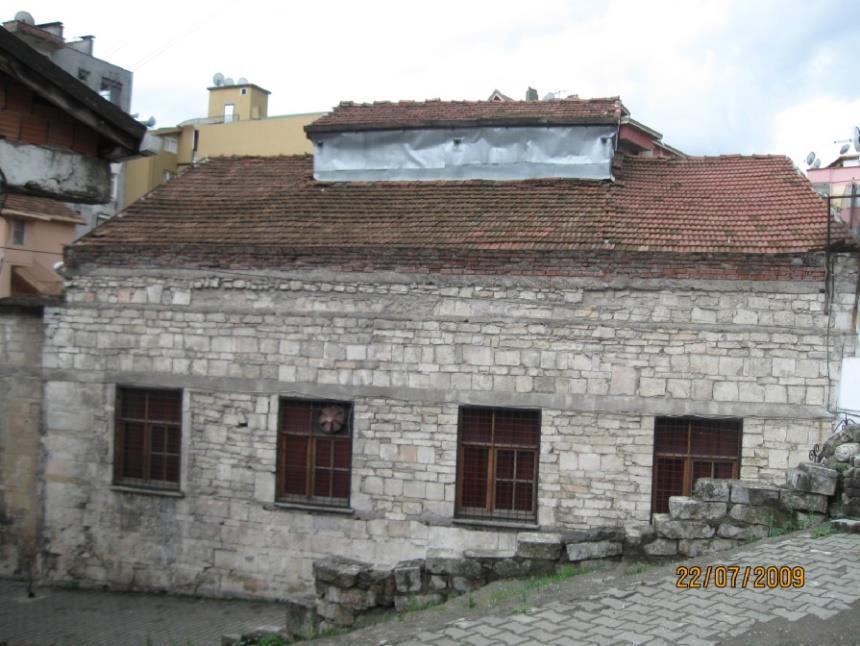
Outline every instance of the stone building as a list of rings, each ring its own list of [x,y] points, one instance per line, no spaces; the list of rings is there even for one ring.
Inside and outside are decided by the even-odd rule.
[[[423,556],[429,548],[506,552],[520,531],[559,531],[647,522],[701,475],[775,481],[830,433],[841,359],[853,355],[857,258],[844,230],[829,221],[824,203],[784,157],[702,157],[626,155],[619,134],[628,116],[618,99],[540,102],[436,102],[340,106],[307,129],[316,156],[218,158],[188,170],[68,249],[66,303],[46,309],[44,451],[43,574],[49,579],[204,594],[280,597],[308,586],[313,558],[338,554],[383,564]]]

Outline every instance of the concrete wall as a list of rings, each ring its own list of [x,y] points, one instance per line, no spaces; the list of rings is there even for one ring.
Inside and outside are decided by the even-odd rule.
[[[41,420],[42,385],[40,367],[43,337],[41,309],[0,305],[0,575],[27,577],[32,567],[35,574],[37,550],[37,534],[41,514],[40,485],[38,478],[41,444],[40,426]]]
[[[106,269],[78,275],[69,286],[67,307],[50,311],[46,350],[46,539],[50,578],[201,593],[276,597],[308,586],[313,558],[333,553],[386,563],[423,555],[427,548],[511,549],[517,531],[476,529],[454,521],[457,408],[466,403],[542,409],[538,523],[541,528],[584,528],[649,520],[654,418],[663,414],[743,417],[742,478],[776,481],[830,431],[828,371],[836,381],[842,354],[852,352],[851,312],[856,262],[852,260],[835,300],[828,348],[821,281],[653,280],[337,273],[322,270],[269,272],[264,276]],[[284,509],[273,504],[278,396],[347,399],[355,404],[351,516]],[[184,389],[182,498],[111,489],[114,398],[117,384],[175,387]]]

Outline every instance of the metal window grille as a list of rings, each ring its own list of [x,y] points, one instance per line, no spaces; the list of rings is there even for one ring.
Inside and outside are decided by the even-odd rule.
[[[493,408],[464,407],[460,409],[459,426],[457,495],[456,515],[465,518],[484,518],[532,521],[536,518],[536,506],[540,429],[540,412],[535,411]]]
[[[146,389],[119,387],[117,393],[115,472],[115,482],[119,484],[174,489],[178,489],[180,481],[182,391]]]
[[[742,432],[741,419],[707,419],[691,417],[671,418],[666,417],[655,419],[654,462],[652,493],[652,513],[668,513],[668,499],[672,496],[689,495],[696,480],[702,477],[726,479],[738,477],[740,467]]]
[[[276,499],[285,502],[300,502],[322,505],[345,507],[349,506],[351,471],[352,434],[352,404],[345,402],[281,399],[278,440],[277,486]]]

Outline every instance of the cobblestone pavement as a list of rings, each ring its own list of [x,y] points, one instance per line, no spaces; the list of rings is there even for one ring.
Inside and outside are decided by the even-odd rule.
[[[218,646],[222,634],[252,630],[264,625],[282,626],[285,618],[284,605],[275,603],[201,599],[130,593],[116,593],[48,588],[39,589],[35,598],[28,600],[23,583],[0,580],[0,645],[17,646]]]
[[[691,590],[677,590],[675,575],[616,587],[582,599],[554,600],[519,614],[460,619],[441,628],[401,637],[393,636],[383,642],[391,644],[449,646],[461,645],[482,646],[533,644],[568,646],[587,644],[672,644],[705,645],[739,637],[754,628],[761,629],[762,623],[781,618],[792,622],[808,617],[828,619],[848,609],[860,599],[860,535],[837,534],[821,538],[797,535],[780,541],[756,544],[731,553],[722,559],[691,559],[686,565],[703,563],[740,566],[773,565],[804,566],[807,580],[801,589],[752,589],[752,577],[746,589],[740,589],[740,576],[735,590],[714,588]],[[362,643],[361,634],[355,633],[341,638],[350,643]],[[822,634],[823,643],[836,643]],[[839,635],[839,627],[835,625],[833,635]],[[366,643],[380,644],[378,639]]]

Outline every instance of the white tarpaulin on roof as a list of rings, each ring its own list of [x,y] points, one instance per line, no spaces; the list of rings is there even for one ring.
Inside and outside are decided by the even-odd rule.
[[[323,181],[438,180],[463,180],[467,179],[512,180],[547,178],[611,179],[611,169],[617,125],[590,125],[586,126],[545,126],[487,127],[356,131],[319,134],[314,136],[314,178]]]

